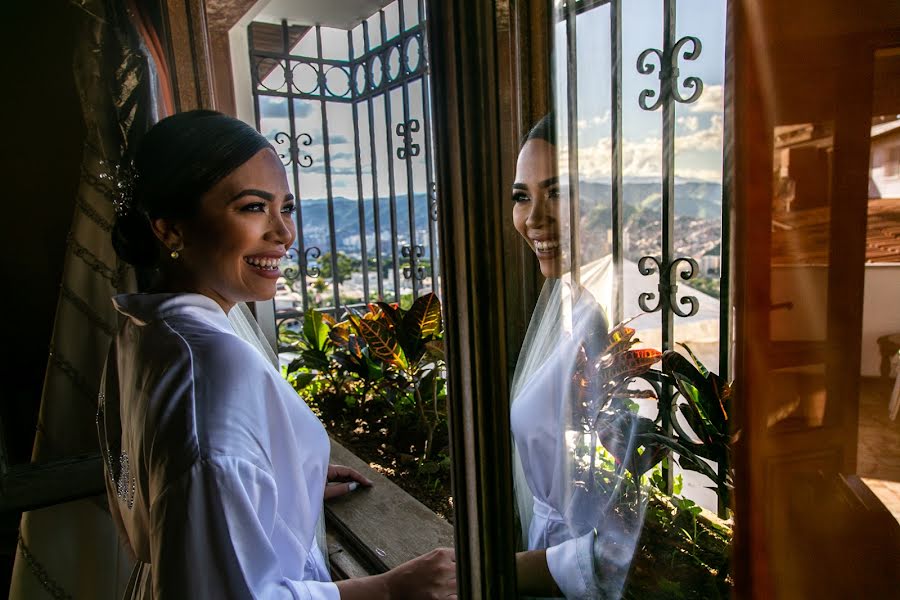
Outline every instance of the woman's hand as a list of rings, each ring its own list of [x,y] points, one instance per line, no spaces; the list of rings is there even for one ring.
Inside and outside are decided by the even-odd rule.
[[[339,581],[336,582],[342,600],[422,600],[453,599],[457,598],[455,551],[451,548],[440,548],[402,564],[387,572],[379,575]]]
[[[337,465],[329,465],[327,473],[326,484],[324,495],[324,500],[329,500],[346,494],[354,490],[359,486],[371,487],[373,485],[372,481],[353,469],[348,467]]]
[[[439,548],[400,565],[384,574],[388,590],[388,597],[394,599],[418,599],[429,600],[457,597],[457,584],[456,575],[455,552],[452,548]]]

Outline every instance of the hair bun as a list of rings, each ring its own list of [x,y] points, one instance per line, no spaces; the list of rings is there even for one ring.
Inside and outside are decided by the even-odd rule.
[[[156,266],[159,256],[159,248],[157,239],[152,230],[148,219],[143,215],[137,212],[131,212],[116,218],[111,235],[113,248],[121,259],[137,268],[150,268]]]

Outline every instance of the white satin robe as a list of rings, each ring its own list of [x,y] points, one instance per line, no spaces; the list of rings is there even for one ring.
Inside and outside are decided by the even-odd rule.
[[[600,597],[596,588],[593,561],[594,526],[591,520],[580,513],[587,503],[572,488],[565,465],[567,453],[561,412],[567,404],[561,400],[561,377],[574,357],[574,352],[569,348],[561,348],[529,382],[526,388],[511,404],[511,425],[517,456],[521,463],[527,484],[533,496],[532,514],[527,534],[527,550],[545,549],[548,567],[556,584],[568,599],[590,599]]]
[[[586,600],[617,597],[620,583],[604,581],[598,569],[598,561],[627,567],[631,555],[615,556],[615,544],[606,542],[615,532],[600,530],[606,501],[587,492],[572,481],[572,453],[568,446],[572,443],[574,429],[572,421],[571,379],[580,345],[592,331],[607,331],[606,321],[597,311],[594,297],[585,294],[562,320],[571,322],[564,332],[553,336],[553,347],[543,352],[542,361],[533,373],[521,374],[524,382],[511,404],[511,426],[517,459],[532,497],[521,517],[527,520],[527,550],[545,549],[548,568],[558,587],[568,599]],[[552,301],[564,304],[556,295]]]
[[[129,294],[115,297],[114,305],[127,318],[110,350],[102,386],[98,425],[104,457],[109,502],[113,520],[138,562],[130,585],[132,598],[243,598],[336,600],[340,599],[316,540],[316,527],[321,517],[330,449],[328,437],[321,423],[290,386],[256,349],[236,335],[226,315],[214,301],[199,294]]]

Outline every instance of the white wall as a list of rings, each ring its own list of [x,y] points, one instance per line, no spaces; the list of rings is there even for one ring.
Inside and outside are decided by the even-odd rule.
[[[895,175],[885,176],[885,165],[891,160],[890,153],[891,149],[900,149],[900,129],[872,139],[870,164],[871,168],[870,174],[872,182],[878,188],[879,198],[900,198],[900,171],[895,171]],[[894,168],[898,167],[895,161]],[[896,153],[893,160],[896,161]]]
[[[236,113],[236,117],[251,125],[256,126],[253,101],[248,38],[247,29],[249,25],[272,0],[258,0],[254,5],[229,32],[229,38]]]
[[[774,267],[772,273],[772,304],[790,301],[795,304],[792,310],[779,309],[771,313],[771,340],[784,340],[825,341],[826,331],[828,268],[823,266],[794,266],[790,267]],[[900,333],[900,263],[888,264],[866,264],[865,275],[864,306],[860,373],[864,376],[879,376],[880,359],[877,338],[884,335]]]
[[[864,305],[861,370],[862,376],[879,376],[880,355],[876,342],[877,338],[883,335],[900,333],[900,262],[890,264],[871,264],[866,267]]]

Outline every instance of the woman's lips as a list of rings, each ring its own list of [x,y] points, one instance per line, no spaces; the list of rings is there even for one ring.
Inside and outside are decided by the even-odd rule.
[[[273,255],[257,255],[244,257],[244,261],[251,269],[255,273],[261,276],[271,279],[276,279],[281,276],[279,266],[280,258]]]
[[[547,239],[543,240],[532,240],[533,247],[538,257],[547,258],[557,255],[559,252],[560,244],[558,239]]]

